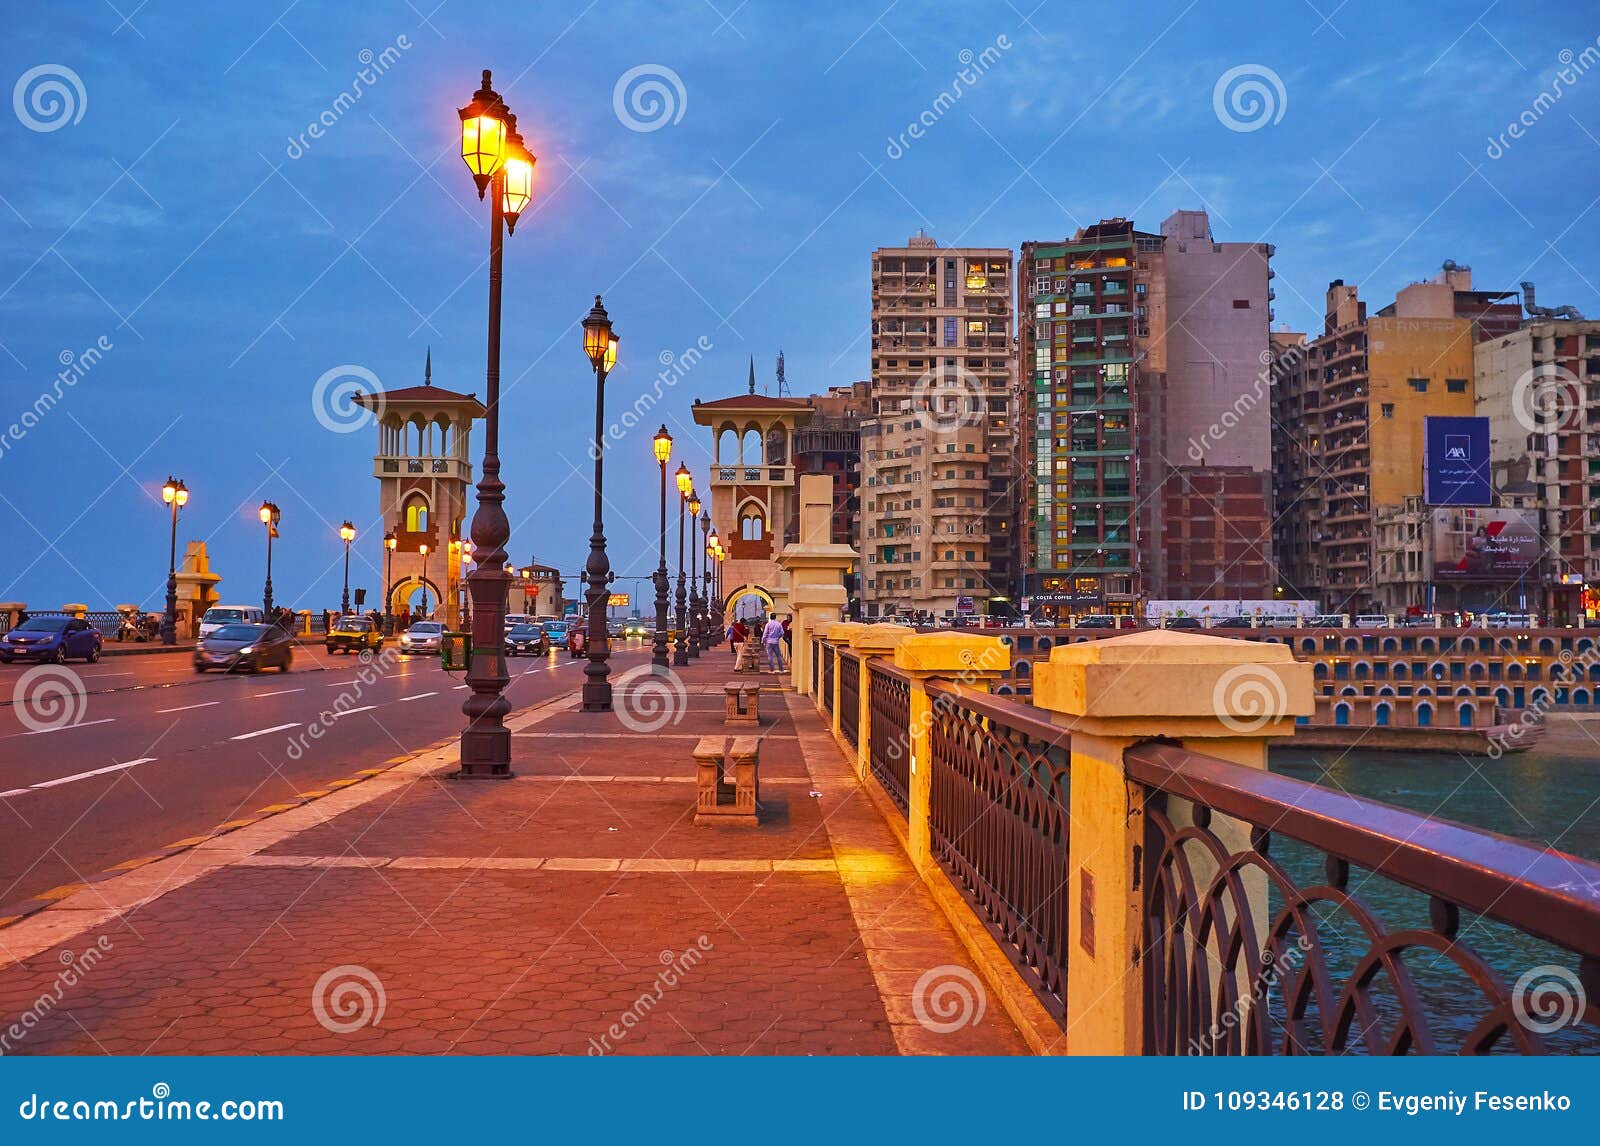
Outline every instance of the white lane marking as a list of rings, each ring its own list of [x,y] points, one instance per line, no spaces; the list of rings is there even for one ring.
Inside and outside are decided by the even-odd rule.
[[[103,718],[98,720],[85,721],[49,728],[33,730],[24,735],[39,735],[68,730],[76,728],[112,722],[116,718]]]
[[[26,794],[31,790],[26,788],[16,789],[0,792],[0,799],[8,798]]]
[[[358,681],[352,680],[351,681],[339,682],[325,682],[327,687],[347,687],[359,683]]]
[[[459,686],[454,686],[454,690],[462,690],[468,688],[469,686],[464,684]]]
[[[101,768],[38,783],[30,786],[29,790],[44,789],[67,784],[81,780],[124,770],[153,760],[156,758],[144,757]]]
[[[222,703],[219,701],[210,701],[184,706],[155,710],[157,714],[171,713],[185,711],[205,707],[213,706]]]
[[[372,710],[378,706],[370,705],[345,710],[342,712],[335,712],[333,719],[336,720],[351,715]]]
[[[272,692],[252,694],[252,698],[261,698],[300,692],[306,690],[303,688],[294,688],[292,689],[277,690]]]
[[[301,726],[301,722],[291,722],[235,736],[229,739],[235,741],[244,740]]]
[[[437,695],[437,691],[431,691],[410,696],[399,698],[398,702],[405,702],[432,696]]]

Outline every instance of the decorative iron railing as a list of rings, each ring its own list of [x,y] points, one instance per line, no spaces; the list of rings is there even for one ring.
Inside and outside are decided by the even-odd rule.
[[[932,853],[1053,1016],[1060,1020],[1065,1016],[1068,939],[1069,734],[1037,710],[938,681],[927,682],[931,705],[929,827]]]
[[[910,681],[905,673],[884,662],[870,663],[868,684],[870,713],[868,759],[870,771],[902,812],[907,812],[909,803],[909,763]]]
[[[1126,776],[1146,788],[1143,952],[1147,1054],[1534,1053],[1600,1052],[1600,865],[1536,845],[1165,745],[1145,744],[1124,753]]]
[[[859,699],[861,659],[859,655],[849,650],[841,649],[838,654],[839,690],[839,722],[841,734],[853,746],[858,746]]]
[[[833,710],[833,682],[835,667],[835,649],[830,643],[824,643],[823,648],[821,675],[821,686],[819,692],[821,707],[831,718]]]

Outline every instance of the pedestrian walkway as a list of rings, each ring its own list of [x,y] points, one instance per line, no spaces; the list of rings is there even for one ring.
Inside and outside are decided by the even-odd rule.
[[[499,782],[456,782],[453,744],[411,759],[367,780],[71,894],[53,906],[0,930],[0,1022],[0,1052],[30,1054],[404,1053],[761,1054],[1027,1053],[1007,1014],[988,999],[973,965],[809,702],[779,689],[780,677],[764,674],[760,730],[724,728],[722,683],[731,677],[727,657],[710,654],[666,680],[636,670],[619,683],[616,713],[582,714],[575,692],[512,719],[516,778]],[[758,733],[761,739],[762,824],[756,828],[694,826],[694,746],[701,736]]]

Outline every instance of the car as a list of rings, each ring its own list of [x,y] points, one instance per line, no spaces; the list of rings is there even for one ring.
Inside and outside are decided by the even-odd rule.
[[[330,653],[342,652],[346,653],[370,651],[380,649],[384,640],[381,631],[370,618],[356,615],[347,615],[338,618],[325,638],[325,648]]]
[[[400,651],[404,654],[430,654],[435,655],[440,654],[444,627],[440,621],[420,621],[412,624],[400,637]]]
[[[1116,618],[1109,615],[1087,615],[1076,618],[1074,627],[1086,629],[1112,629],[1116,627]]]
[[[574,626],[565,621],[555,620],[545,621],[541,626],[554,647],[565,647],[569,628]]]
[[[533,619],[528,614],[520,613],[507,613],[504,618],[504,627],[508,633],[514,627],[533,623]]]
[[[611,620],[607,622],[607,632],[609,637],[613,639],[622,639],[625,635],[625,622],[618,620]]]
[[[222,626],[199,640],[194,653],[193,665],[195,673],[204,673],[214,668],[229,672],[236,671],[257,672],[268,667],[277,667],[281,673],[291,669],[293,653],[293,637],[278,625],[240,623]]]
[[[198,629],[199,637],[204,638],[225,625],[238,623],[255,624],[264,623],[266,619],[260,606],[244,605],[221,605],[209,609],[202,615]]]
[[[508,656],[528,655],[535,656],[543,656],[548,654],[551,648],[550,640],[542,627],[531,623],[521,623],[510,629],[506,636],[506,652]]]
[[[1192,630],[1202,629],[1204,626],[1200,618],[1189,616],[1176,616],[1166,618],[1165,627],[1170,630],[1175,630],[1179,629]]]
[[[1306,627],[1315,628],[1342,628],[1346,626],[1347,618],[1342,614],[1321,614],[1311,617],[1306,623]]]
[[[1248,616],[1233,616],[1217,619],[1211,627],[1218,629],[1251,629],[1255,627],[1254,620]]]
[[[80,658],[88,663],[95,663],[100,656],[103,639],[100,633],[84,619],[64,615],[30,617],[0,638],[0,662],[10,663],[14,660],[33,660],[63,663],[70,658]]]
[[[632,618],[623,625],[623,635],[627,637],[637,637],[647,639],[652,638],[654,630],[653,625],[642,618]]]

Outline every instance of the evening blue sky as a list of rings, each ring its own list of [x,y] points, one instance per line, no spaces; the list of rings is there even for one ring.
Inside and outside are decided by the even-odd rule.
[[[506,248],[503,437],[513,557],[578,568],[590,529],[591,382],[576,324],[601,291],[624,340],[608,399],[618,411],[649,387],[665,356],[702,343],[712,349],[609,456],[607,521],[614,567],[626,575],[654,567],[656,496],[648,433],[665,420],[703,475],[710,441],[689,422],[689,404],[742,389],[750,355],[765,386],[780,346],[797,394],[868,376],[869,253],[924,228],[944,244],[1014,247],[1119,214],[1152,231],[1175,208],[1208,208],[1218,239],[1274,242],[1278,324],[1317,330],[1327,281],[1352,280],[1375,308],[1449,258],[1471,265],[1481,289],[1537,281],[1541,301],[1599,314],[1600,64],[1590,69],[1600,16],[1593,3],[1399,4],[1377,0],[1278,0],[1274,3],[968,4],[565,3],[227,4],[86,0],[13,10],[0,50],[0,75],[9,89],[42,65],[71,70],[83,94],[68,118],[44,132],[20,85],[0,117],[0,429],[53,389],[64,356],[107,345],[99,362],[0,454],[0,600],[160,606],[168,535],[158,487],[170,471],[194,490],[179,540],[205,538],[226,600],[259,600],[264,545],[254,510],[267,497],[284,511],[273,568],[277,599],[318,610],[338,601],[342,518],[361,528],[353,584],[377,587],[376,430],[332,433],[315,416],[313,386],[331,368],[357,364],[391,388],[418,383],[431,345],[435,384],[483,394],[487,215],[457,154],[456,112],[488,65],[538,159],[535,202]],[[1282,82],[1266,123],[1233,131],[1213,103],[1218,77],[1243,66]],[[677,76],[664,123],[633,131],[613,99],[620,77],[641,65]],[[335,101],[387,47],[391,62],[354,103]]]

